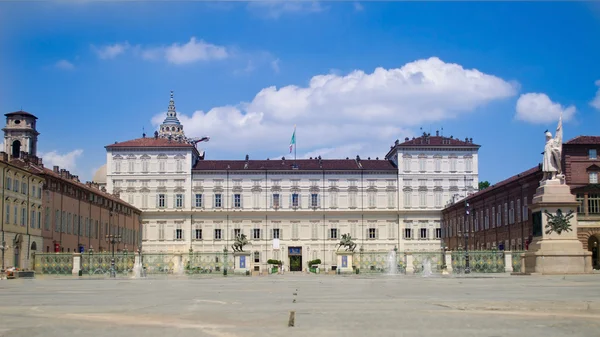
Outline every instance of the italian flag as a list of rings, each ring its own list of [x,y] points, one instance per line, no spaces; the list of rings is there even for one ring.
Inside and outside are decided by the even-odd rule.
[[[296,144],[296,139],[295,135],[296,129],[296,124],[294,127],[294,131],[291,139],[289,147],[290,151],[291,154],[293,149],[293,148]]]

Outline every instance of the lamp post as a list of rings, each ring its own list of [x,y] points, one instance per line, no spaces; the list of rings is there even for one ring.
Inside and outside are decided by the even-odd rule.
[[[465,274],[469,274],[470,272],[469,258],[468,249],[468,241],[469,231],[467,223],[469,217],[470,211],[470,207],[469,203],[465,201],[465,216],[463,232],[465,237]]]
[[[110,277],[116,277],[115,260],[114,256],[115,250],[115,245],[119,244],[120,243],[122,238],[121,235],[109,234],[111,235],[106,235],[106,239],[105,237],[106,242],[110,245],[112,245],[112,255],[111,262]]]

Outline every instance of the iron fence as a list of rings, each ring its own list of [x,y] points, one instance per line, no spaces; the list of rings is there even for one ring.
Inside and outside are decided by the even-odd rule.
[[[513,272],[521,272],[521,268],[522,262],[521,255],[526,252],[524,251],[513,251],[512,254],[512,268]]]
[[[501,273],[505,272],[504,251],[468,251],[469,261],[470,273]],[[452,262],[453,273],[465,273],[465,251],[454,251],[451,254]]]
[[[231,254],[227,254],[223,252],[209,253],[192,252],[183,256],[185,268],[185,273],[189,275],[207,274],[216,273],[222,273],[225,268],[230,271],[232,271],[234,267],[234,256]]]
[[[47,275],[71,275],[73,267],[73,253],[35,253],[33,259],[34,261],[33,268],[36,274]]]
[[[104,253],[106,252],[98,253],[88,252],[81,255],[81,269],[83,275],[106,275],[110,274],[111,264],[113,257],[111,253]],[[116,274],[128,274],[133,270],[135,255],[132,253],[119,252],[114,255],[115,264],[114,266]]]
[[[359,269],[361,273],[406,273],[406,257],[404,253],[400,252],[381,251],[379,252],[364,252],[354,253],[354,266]]]
[[[444,258],[441,252],[412,252],[414,273],[419,274],[423,273],[424,271],[428,271],[432,273],[441,273],[444,262]]]

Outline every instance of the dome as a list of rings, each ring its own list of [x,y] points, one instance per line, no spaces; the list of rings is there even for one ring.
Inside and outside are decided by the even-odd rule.
[[[93,177],[92,181],[99,184],[106,184],[106,180],[107,171],[106,164],[104,164],[96,171]]]

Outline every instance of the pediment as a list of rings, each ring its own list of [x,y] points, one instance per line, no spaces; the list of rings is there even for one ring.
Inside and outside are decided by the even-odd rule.
[[[593,164],[585,169],[587,170],[585,171],[600,171],[600,166],[596,165],[597,164]]]

